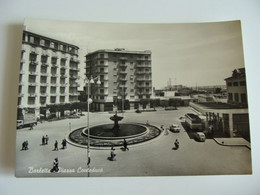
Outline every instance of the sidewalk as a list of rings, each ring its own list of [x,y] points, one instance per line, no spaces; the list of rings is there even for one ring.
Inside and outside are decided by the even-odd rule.
[[[251,150],[251,145],[248,141],[243,138],[213,138],[219,145],[228,146],[235,146],[246,147]]]

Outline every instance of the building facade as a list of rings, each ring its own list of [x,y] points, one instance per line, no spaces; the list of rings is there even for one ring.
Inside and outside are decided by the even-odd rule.
[[[117,102],[124,100],[125,102],[128,101],[130,109],[137,109],[141,100],[146,99],[150,99],[152,92],[152,79],[151,56],[151,51],[128,51],[124,49],[117,49],[113,50],[100,50],[90,53],[86,55],[86,75],[89,79],[91,77],[99,77],[101,82],[100,86],[91,87],[91,97],[93,100],[93,109],[97,111],[108,111],[115,110]]]
[[[78,47],[74,45],[39,35],[28,31],[24,31],[23,34],[20,71],[19,83],[18,108],[27,109],[34,109],[39,115],[40,111],[40,108],[46,108],[47,105],[62,104],[76,102],[78,101],[78,89],[79,85],[77,82],[79,69],[78,64],[79,64],[78,55]]]
[[[227,88],[228,102],[228,103],[242,106],[247,107],[247,94],[246,83],[246,79],[245,68],[241,68],[239,69],[235,69],[231,77],[225,79]]]

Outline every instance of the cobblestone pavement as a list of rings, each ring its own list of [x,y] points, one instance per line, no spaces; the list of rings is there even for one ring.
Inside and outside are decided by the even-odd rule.
[[[55,139],[59,144],[59,148],[61,148],[61,141],[73,130],[87,125],[86,116],[83,116],[79,119],[68,119],[51,122],[44,122],[38,125],[32,131],[27,128],[17,130],[16,163],[16,176],[23,177],[58,177],[63,176],[74,177],[76,176],[87,177],[89,172],[90,177],[105,176],[167,176],[190,175],[208,175],[231,174],[251,174],[251,151],[245,147],[236,147],[222,146],[218,144],[212,139],[207,139],[206,142],[197,142],[190,138],[181,126],[181,133],[173,133],[171,132],[167,135],[163,132],[160,136],[150,141],[135,145],[129,145],[129,151],[124,151],[119,147],[115,147],[116,161],[109,161],[110,149],[105,149],[99,150],[91,149],[91,158],[90,169],[87,169],[87,151],[86,149],[68,145],[66,149],[53,150]],[[177,124],[182,126],[178,118],[188,112],[192,112],[188,106],[175,111],[165,111],[161,110],[156,112],[143,113],[139,114],[131,112],[125,113],[122,122],[129,122],[145,123],[148,119],[150,124],[158,126],[164,125],[166,127],[172,124]],[[103,123],[110,123],[109,113],[90,113],[90,126],[98,125],[100,120]],[[56,156],[59,160],[60,173],[50,173],[53,161]],[[46,135],[50,136],[48,145],[41,145],[41,138]],[[29,150],[21,151],[23,141],[29,141]],[[174,151],[174,142],[177,138],[180,143],[180,148]]]

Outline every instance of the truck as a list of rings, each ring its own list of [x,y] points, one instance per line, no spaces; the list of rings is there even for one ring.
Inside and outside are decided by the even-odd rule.
[[[31,111],[32,112],[26,112],[24,111],[18,115],[17,122],[17,129],[19,129],[25,127],[31,127],[35,125],[37,125],[37,118],[35,112]]]

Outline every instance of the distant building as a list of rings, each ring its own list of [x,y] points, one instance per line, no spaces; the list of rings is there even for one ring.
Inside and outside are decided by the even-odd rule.
[[[86,75],[89,79],[91,76],[95,77],[99,76],[101,82],[101,86],[96,86],[91,88],[91,97],[93,100],[93,109],[97,111],[110,111],[116,109],[116,102],[124,100],[129,102],[130,109],[138,108],[140,100],[146,99],[150,99],[152,92],[152,82],[151,59],[151,51],[130,51],[123,49],[117,49],[113,50],[103,49],[90,53],[86,55]]]
[[[245,68],[241,68],[239,69],[235,69],[231,77],[225,79],[227,87],[228,103],[242,106],[247,107],[247,94],[246,83],[246,79]]]
[[[23,31],[23,39],[21,59],[19,83],[18,108],[27,109],[32,109],[36,111],[36,114],[39,114],[41,108],[46,108],[47,105],[71,103],[78,101],[78,84],[76,81],[78,78],[79,67],[78,66],[79,62],[78,57],[78,47],[74,45],[26,31]]]

